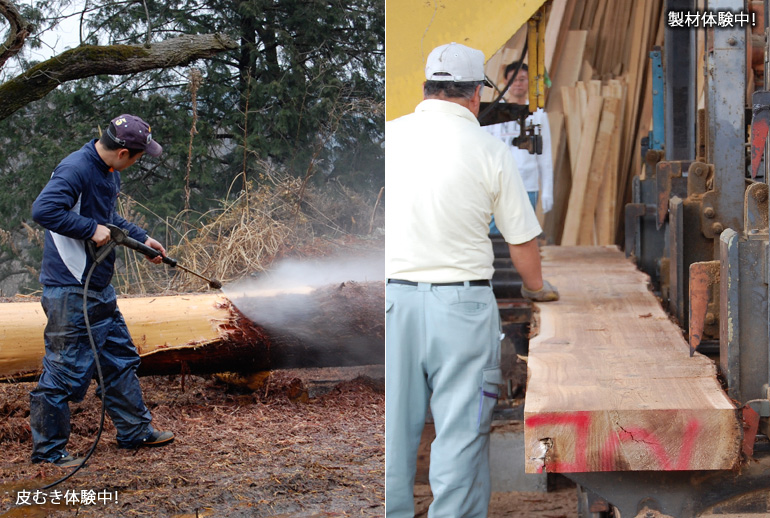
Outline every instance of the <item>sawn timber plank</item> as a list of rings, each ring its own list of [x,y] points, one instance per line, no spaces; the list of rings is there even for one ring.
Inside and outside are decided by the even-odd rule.
[[[738,412],[719,385],[714,363],[700,353],[691,358],[680,328],[673,324],[647,287],[648,279],[615,247],[543,247],[543,276],[559,288],[561,300],[537,305],[538,335],[531,339],[528,360],[528,381],[524,408],[526,473],[559,472],[698,470],[732,469],[740,459],[742,432]]]

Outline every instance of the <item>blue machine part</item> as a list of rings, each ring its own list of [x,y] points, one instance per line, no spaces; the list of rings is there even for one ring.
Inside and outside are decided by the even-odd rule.
[[[659,46],[650,52],[652,68],[653,118],[653,128],[649,135],[649,149],[662,150],[665,138],[664,127],[664,79],[662,63],[662,54]]]

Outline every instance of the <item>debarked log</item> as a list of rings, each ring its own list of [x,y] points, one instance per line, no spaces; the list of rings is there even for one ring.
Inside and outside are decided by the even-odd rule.
[[[248,373],[282,368],[333,367],[384,363],[384,282],[351,282],[309,289],[301,293],[281,293],[196,294],[118,299],[118,303],[141,358],[140,375],[152,375],[185,373],[200,374],[229,371]],[[39,302],[13,302],[0,304],[0,381],[25,381],[39,375],[45,351],[43,337],[46,319]]]

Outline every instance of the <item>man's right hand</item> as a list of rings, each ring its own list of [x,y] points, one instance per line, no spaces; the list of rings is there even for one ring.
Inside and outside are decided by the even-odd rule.
[[[547,281],[543,279],[543,287],[536,291],[528,290],[523,284],[521,289],[523,297],[535,302],[544,302],[555,301],[559,299],[559,295],[558,290]]]
[[[110,230],[104,225],[98,224],[96,229],[93,235],[90,239],[99,247],[104,245],[110,240],[111,236]]]

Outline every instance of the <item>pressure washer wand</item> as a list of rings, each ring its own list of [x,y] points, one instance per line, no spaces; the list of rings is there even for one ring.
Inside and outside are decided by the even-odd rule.
[[[151,258],[155,258],[161,255],[160,252],[130,237],[123,229],[111,224],[106,224],[111,234],[111,239],[118,244],[137,251]],[[221,289],[222,285],[220,281],[208,278],[179,264],[176,259],[163,256],[162,262],[172,267],[176,267],[201,279],[207,282],[210,287],[214,289]]]
[[[170,261],[174,261],[175,264],[171,265],[171,263],[166,261],[167,258],[165,256],[163,262],[172,266],[172,267],[176,267],[188,273],[198,277],[203,280],[207,282],[211,288],[216,289],[221,289],[222,285],[220,281],[214,279],[210,279],[177,263],[175,259],[170,259]]]

